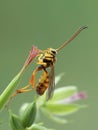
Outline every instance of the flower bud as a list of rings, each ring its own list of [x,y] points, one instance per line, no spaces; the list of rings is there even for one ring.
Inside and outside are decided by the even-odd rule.
[[[34,102],[30,103],[26,108],[27,109],[24,109],[22,113],[23,113],[21,116],[21,120],[24,127],[24,128],[29,127],[32,125],[35,119],[36,113],[36,103]]]
[[[14,114],[10,111],[10,123],[12,130],[24,130],[24,129],[21,122],[20,118],[16,115]]]

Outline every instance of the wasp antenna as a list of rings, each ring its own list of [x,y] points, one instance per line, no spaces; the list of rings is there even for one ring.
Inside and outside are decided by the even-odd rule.
[[[63,43],[60,47],[56,49],[57,52],[63,48],[75,38],[81,31],[89,27],[87,26],[81,26],[69,39]]]

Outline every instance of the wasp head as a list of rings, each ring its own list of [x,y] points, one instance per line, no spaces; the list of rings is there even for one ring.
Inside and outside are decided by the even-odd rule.
[[[50,53],[55,56],[57,53],[56,49],[50,48],[49,49],[49,53]]]

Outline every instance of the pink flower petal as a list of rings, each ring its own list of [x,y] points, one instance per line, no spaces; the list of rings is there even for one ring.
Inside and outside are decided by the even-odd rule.
[[[28,66],[34,59],[39,53],[40,51],[41,50],[37,49],[38,48],[33,45],[27,58],[24,64],[22,69],[21,69],[20,73],[23,73],[24,71]]]
[[[32,62],[34,59],[39,53],[40,51],[37,49],[38,48],[33,45],[29,54],[28,61],[28,63]]]
[[[25,63],[26,68],[34,59],[39,53],[40,51],[41,50],[37,49],[38,48],[33,45],[31,49],[28,57]]]
[[[63,100],[59,101],[59,103],[61,103],[62,105],[62,103],[66,104],[71,103],[78,100],[85,99],[87,98],[87,96],[85,92],[78,92],[80,93],[75,93],[75,94]]]

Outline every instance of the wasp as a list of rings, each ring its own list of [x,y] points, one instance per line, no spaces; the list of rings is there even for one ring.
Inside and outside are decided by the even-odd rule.
[[[74,32],[72,36],[59,47],[57,49],[49,48],[45,50],[38,50],[41,52],[35,57],[37,57],[37,61],[36,64],[38,65],[33,72],[28,85],[18,90],[16,90],[16,91],[12,96],[11,98],[15,96],[19,93],[22,93],[31,91],[35,88],[38,95],[43,95],[47,89],[47,100],[49,100],[53,95],[55,84],[55,78],[54,67],[56,60],[56,56],[58,52],[74,39],[80,32],[86,28],[87,28],[87,26],[84,26],[80,27],[75,33]],[[38,82],[36,84],[36,74],[40,71],[42,71],[42,73],[40,77]],[[32,86],[32,87],[30,90],[29,87]]]

